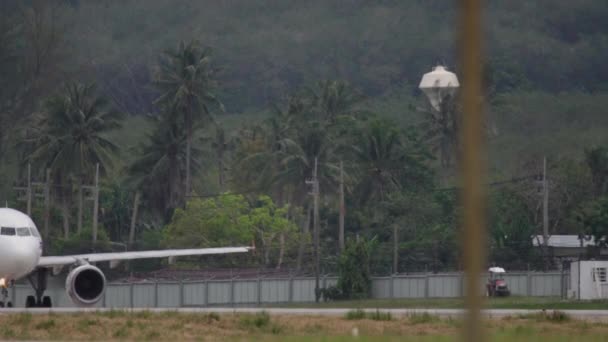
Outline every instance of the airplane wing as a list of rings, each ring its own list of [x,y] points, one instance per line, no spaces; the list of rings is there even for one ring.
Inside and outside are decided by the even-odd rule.
[[[138,251],[128,252],[106,253],[99,253],[63,256],[44,256],[39,259],[38,267],[58,267],[75,264],[82,261],[91,263],[107,261],[115,263],[123,260],[127,260],[151,258],[172,258],[180,256],[214,255],[217,254],[241,253],[248,252],[253,247],[222,247],[220,248],[184,249],[155,250],[151,251]]]

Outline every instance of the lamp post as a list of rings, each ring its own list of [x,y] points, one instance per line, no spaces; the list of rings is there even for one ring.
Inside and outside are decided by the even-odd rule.
[[[452,106],[446,106],[443,102],[451,101],[460,86],[457,76],[452,72],[448,71],[446,67],[438,64],[432,71],[423,75],[419,87],[428,99],[432,107],[429,113],[432,118],[431,122],[435,130],[439,136],[439,146],[441,170],[441,184],[446,187],[449,177],[449,172],[453,153],[458,140],[456,129],[458,125],[456,121],[457,117],[453,112]]]

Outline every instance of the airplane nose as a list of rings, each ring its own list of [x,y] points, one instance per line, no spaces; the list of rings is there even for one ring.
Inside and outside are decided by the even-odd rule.
[[[25,275],[30,272],[34,268],[37,261],[36,255],[36,251],[35,246],[29,243],[14,243],[7,246],[4,252],[11,264],[10,271],[13,277],[20,277]]]

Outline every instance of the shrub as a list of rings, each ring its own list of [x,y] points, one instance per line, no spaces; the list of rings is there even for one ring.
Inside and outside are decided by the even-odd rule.
[[[390,312],[382,312],[378,310],[375,310],[377,311],[368,314],[368,318],[377,321],[390,321],[392,320],[392,316]]]
[[[568,322],[571,318],[567,314],[561,311],[555,310],[548,312],[544,310],[542,312],[518,315],[518,318],[523,319],[532,319],[538,321],[544,321],[557,323]]]
[[[207,315],[207,321],[209,322],[216,321],[220,321],[220,315],[218,313],[212,312]]]
[[[241,318],[241,325],[246,328],[251,329],[251,328],[260,330],[274,334],[279,334],[283,332],[283,327],[277,324],[272,323],[270,315],[267,312],[263,311],[254,315],[246,315]]]
[[[367,312],[362,309],[355,309],[357,310],[352,310],[346,313],[345,319],[350,320],[354,320],[367,319],[379,321],[392,321],[392,316],[390,312],[382,312],[377,309],[376,311],[372,312]]]
[[[370,257],[376,244],[376,237],[368,241],[363,239],[353,240],[349,240],[344,251],[340,256],[338,265],[339,271],[339,276],[337,286],[341,299],[358,299],[369,298],[371,291]]]
[[[269,326],[271,320],[270,315],[265,311],[251,315],[247,315],[242,317],[241,322],[245,327],[254,327],[260,329]]]
[[[330,287],[324,289],[320,289],[320,294],[321,298],[325,301],[333,301],[343,299],[343,297],[342,293],[338,287],[334,286],[330,286]]]
[[[366,314],[364,310],[360,309],[355,309],[357,310],[352,310],[346,313],[345,319],[350,320],[357,320],[364,319],[366,318]]]

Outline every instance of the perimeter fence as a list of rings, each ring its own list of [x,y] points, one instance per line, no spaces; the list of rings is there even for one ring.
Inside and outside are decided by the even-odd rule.
[[[96,306],[109,308],[184,307],[227,306],[250,306],[289,303],[306,303],[315,301],[315,277],[266,277],[260,276],[255,278],[206,279],[191,281],[164,281],[117,283],[108,284],[105,294]],[[431,298],[457,298],[463,295],[465,287],[463,273],[443,273],[437,274],[420,273],[414,274],[373,277],[372,282],[372,299]],[[504,276],[512,295],[519,296],[544,296],[565,297],[569,281],[569,274],[565,272],[524,272],[509,272]],[[50,282],[47,294],[52,297],[54,306],[63,307],[75,306],[67,295],[62,282],[57,280]],[[35,294],[29,284],[19,284],[12,288],[10,295],[15,306],[23,306],[27,296]],[[320,277],[320,287],[326,288],[337,284],[337,277],[328,275]],[[481,283],[485,285],[487,278],[480,278]]]

